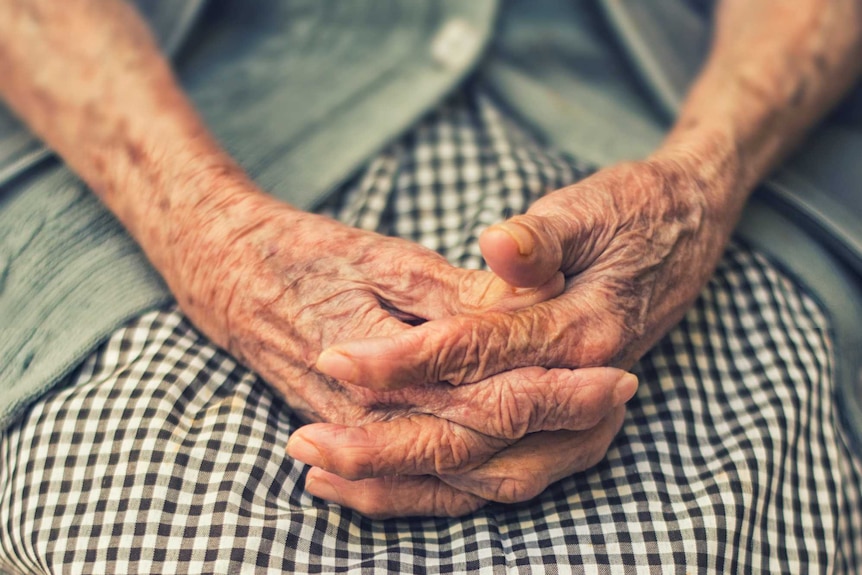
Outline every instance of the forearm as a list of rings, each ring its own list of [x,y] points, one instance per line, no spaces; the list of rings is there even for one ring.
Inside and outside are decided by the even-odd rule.
[[[862,2],[858,0],[758,0],[724,0],[718,7],[713,47],[707,64],[690,92],[676,125],[658,155],[662,156],[668,152],[690,154],[703,179],[723,179],[725,195],[710,198],[714,206],[720,206],[732,226],[753,187],[799,142],[806,132],[850,88],[862,69]]]
[[[176,256],[169,248],[183,232],[175,223],[183,219],[177,215],[212,197],[212,189],[230,186],[244,176],[209,134],[180,88],[148,29],[131,6],[119,0],[0,0],[0,92],[14,111],[81,176],[129,230],[163,274],[176,265],[171,259]]]

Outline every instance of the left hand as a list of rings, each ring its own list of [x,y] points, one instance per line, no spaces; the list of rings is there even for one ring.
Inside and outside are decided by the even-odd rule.
[[[528,212],[486,230],[479,242],[490,268],[514,287],[539,285],[561,270],[567,279],[563,295],[518,311],[469,314],[431,321],[391,337],[372,338],[334,345],[321,354],[316,368],[334,378],[369,387],[391,389],[408,384],[447,381],[455,385],[477,381],[501,372],[528,365],[574,368],[611,365],[627,369],[680,319],[710,277],[736,221],[735,209],[725,204],[733,178],[723,166],[711,166],[690,151],[658,152],[646,161],[610,167],[577,184],[552,193],[537,201]]]

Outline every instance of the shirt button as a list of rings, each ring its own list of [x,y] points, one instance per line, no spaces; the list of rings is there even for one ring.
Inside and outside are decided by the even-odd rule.
[[[480,45],[480,35],[470,23],[460,18],[454,18],[447,21],[439,30],[432,40],[431,45],[431,55],[435,63],[446,69],[459,69],[469,64],[473,58]]]

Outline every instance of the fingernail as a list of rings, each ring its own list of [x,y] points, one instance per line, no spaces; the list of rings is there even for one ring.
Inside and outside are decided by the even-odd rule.
[[[356,368],[354,361],[347,356],[337,351],[326,349],[320,355],[316,363],[316,368],[321,372],[329,376],[340,380],[351,381],[355,380]]]
[[[341,500],[340,495],[334,485],[324,478],[318,477],[308,476],[306,480],[306,490],[313,495],[319,498],[331,501],[338,502]]]
[[[521,225],[510,223],[502,223],[495,226],[511,236],[518,246],[518,250],[520,255],[525,257],[531,255],[534,249],[534,240],[531,232]]]
[[[616,383],[613,392],[613,401],[614,405],[620,405],[625,403],[631,399],[636,393],[638,386],[638,379],[636,375],[629,373],[625,373]]]
[[[326,461],[320,449],[314,444],[307,440],[303,437],[298,435],[294,435],[288,441],[287,450],[288,455],[306,464],[326,468]]]

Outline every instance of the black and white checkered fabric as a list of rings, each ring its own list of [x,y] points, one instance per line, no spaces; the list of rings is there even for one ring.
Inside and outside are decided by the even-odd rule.
[[[681,324],[637,366],[642,385],[605,460],[595,468],[559,482],[533,501],[513,506],[491,505],[465,518],[374,521],[312,497],[303,491],[304,466],[286,457],[283,447],[299,422],[267,385],[200,336],[175,308],[149,313],[117,332],[70,376],[67,384],[29,409],[17,423],[0,434],[0,568],[17,573],[330,573],[343,571],[377,573],[861,573],[862,565],[862,462],[845,448],[832,397],[830,333],[824,314],[795,282],[746,246],[733,244],[700,299]],[[586,170],[568,157],[542,148],[473,86],[383,153],[355,182],[330,202],[327,210],[348,223],[414,239],[466,267],[482,264],[476,238],[484,227],[526,207],[537,195],[581,178]]]

